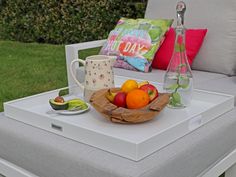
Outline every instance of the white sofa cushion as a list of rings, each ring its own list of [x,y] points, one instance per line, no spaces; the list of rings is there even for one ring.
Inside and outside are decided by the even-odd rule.
[[[114,68],[114,74],[117,75],[126,77],[130,78],[134,78],[142,80],[147,80],[149,81],[163,83],[164,77],[166,71],[164,70],[152,70],[152,72],[148,73],[139,72],[128,70],[118,68]],[[193,70],[194,83],[194,87],[195,85],[197,86],[201,84],[202,83],[206,83],[210,81],[212,81],[224,78],[228,78],[226,75],[217,73],[213,73],[201,71]],[[81,76],[76,78],[81,82],[85,81],[84,80],[84,69],[85,68],[81,67],[76,71],[77,73],[77,77],[78,75]]]
[[[205,0],[188,0],[186,2],[187,8],[185,16],[185,26],[188,28],[207,28],[208,32],[205,38],[203,45],[195,59],[193,65],[193,69],[221,73],[228,75],[236,75],[236,9],[236,0],[207,0],[207,4]],[[145,17],[153,19],[156,18],[172,18],[176,17],[175,7],[176,7],[177,0],[149,0],[146,12]],[[175,21],[173,24],[176,25]]]

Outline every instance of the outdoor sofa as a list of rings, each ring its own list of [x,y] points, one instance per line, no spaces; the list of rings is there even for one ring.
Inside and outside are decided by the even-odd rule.
[[[136,162],[63,137],[22,123],[6,117],[1,112],[0,121],[0,173],[8,177],[27,177],[31,176],[50,177],[201,177],[215,177],[226,171],[226,177],[236,177],[236,131],[236,107],[232,111],[228,112],[154,153],[140,161]],[[195,60],[193,66],[194,88],[224,93],[236,96],[236,0],[186,0],[187,8],[185,22],[187,28],[207,28],[208,32],[202,47]],[[175,10],[176,0],[149,0],[145,16],[147,18],[176,18]],[[75,84],[69,72],[69,66],[71,61],[78,57],[79,50],[101,46],[106,41],[99,41],[68,45],[66,47],[66,56],[68,71],[68,84],[71,88]],[[115,74],[130,77],[158,82],[163,82],[163,78],[165,71],[159,70],[154,70],[150,73],[135,72],[121,69],[115,69]],[[76,71],[80,74],[83,74],[83,69]],[[71,92],[76,91],[71,89]]]

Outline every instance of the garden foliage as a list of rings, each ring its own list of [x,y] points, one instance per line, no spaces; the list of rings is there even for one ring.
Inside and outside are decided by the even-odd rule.
[[[109,31],[113,28],[120,17],[143,17],[146,4],[146,1],[135,2],[119,0],[1,0],[0,17],[0,38],[4,39],[21,41],[26,42],[38,42],[58,44],[66,44],[107,38]]]

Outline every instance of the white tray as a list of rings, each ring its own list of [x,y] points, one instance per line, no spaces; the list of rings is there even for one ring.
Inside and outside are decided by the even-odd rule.
[[[150,121],[145,123],[132,125],[124,125],[112,123],[104,118],[92,108],[87,112],[82,114],[66,116],[64,115],[52,114],[51,108],[48,102],[49,98],[53,98],[57,95],[58,90],[48,92],[8,102],[4,103],[5,116],[57,134],[110,152],[133,160],[137,161],[145,157],[176,140],[217,117],[222,114],[234,108],[234,96],[229,95],[198,90],[194,90],[193,100],[190,107],[183,109],[171,109],[166,107],[157,117]],[[117,76],[116,75],[115,80],[116,85],[118,86],[128,78]],[[160,84],[152,82],[161,91],[162,86]]]

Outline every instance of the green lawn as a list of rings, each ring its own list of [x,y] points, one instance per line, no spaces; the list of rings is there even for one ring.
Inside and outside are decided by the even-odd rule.
[[[65,55],[65,49],[64,45],[54,45],[31,43],[24,43],[8,41],[0,41],[0,112],[3,111],[3,102],[39,93],[50,90],[67,86],[67,77]],[[95,49],[85,50],[80,53],[80,57],[83,58],[88,55],[95,54],[100,50],[97,48]]]

